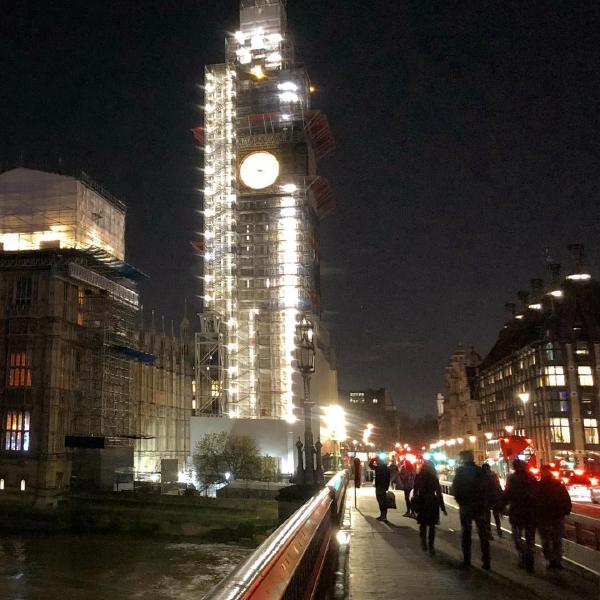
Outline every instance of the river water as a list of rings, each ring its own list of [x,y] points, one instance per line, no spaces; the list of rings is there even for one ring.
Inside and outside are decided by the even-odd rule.
[[[31,536],[5,536],[0,533],[0,600],[152,600],[156,599],[199,600],[252,551],[244,547],[222,544],[201,544],[152,538],[117,535],[84,535],[62,534]]]

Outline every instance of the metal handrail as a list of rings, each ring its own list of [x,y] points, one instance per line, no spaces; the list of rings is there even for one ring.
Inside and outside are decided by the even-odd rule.
[[[206,596],[204,600],[247,600],[253,598],[280,598],[284,595],[305,555],[315,540],[322,542],[316,538],[324,525],[328,528],[326,543],[318,550],[321,556],[328,546],[334,526],[333,511],[338,516],[343,505],[343,498],[348,480],[348,471],[342,471],[332,478],[318,494],[307,502],[290,517],[250,555],[248,559]]]

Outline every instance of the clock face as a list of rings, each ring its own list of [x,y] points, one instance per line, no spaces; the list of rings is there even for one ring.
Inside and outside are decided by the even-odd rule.
[[[255,152],[245,157],[242,162],[240,168],[240,175],[243,183],[250,188],[255,189],[262,189],[272,185],[278,178],[280,169],[279,162],[275,156],[268,152],[260,151],[262,152]]]

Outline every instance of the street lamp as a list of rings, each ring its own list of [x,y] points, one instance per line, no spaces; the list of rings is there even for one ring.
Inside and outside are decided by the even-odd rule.
[[[341,406],[335,405],[332,405],[324,407],[324,419],[327,430],[327,434],[333,444],[335,467],[337,471],[339,465],[339,443],[347,438],[345,423],[345,411]]]
[[[506,425],[505,428],[506,431],[509,435],[513,433],[514,429],[514,426],[512,425]]]
[[[303,314],[296,327],[297,347],[297,366],[302,377],[304,386],[303,403],[304,423],[305,427],[304,434],[304,469],[301,462],[302,446],[300,439],[297,444],[299,453],[298,480],[307,485],[321,482],[319,448],[315,449],[313,441],[312,422],[312,408],[314,404],[310,397],[310,375],[315,372],[315,360],[314,327],[312,322]],[[317,468],[315,469],[313,454],[317,453]],[[320,441],[317,446],[320,447]]]

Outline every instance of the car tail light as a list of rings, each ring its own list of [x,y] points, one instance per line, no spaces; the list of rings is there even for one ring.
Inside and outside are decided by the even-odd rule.
[[[535,475],[539,474],[540,470],[539,468],[535,467],[530,467],[529,470],[533,475]]]
[[[584,470],[582,469],[575,469],[574,472],[575,475],[582,475],[584,474]]]
[[[554,478],[559,479],[560,477],[560,472],[558,471],[551,471],[551,475],[552,474]],[[564,477],[563,479],[565,479]]]
[[[594,477],[591,477],[590,480],[591,485],[596,486],[598,485],[598,478]]]
[[[562,482],[566,485],[568,485],[570,480],[568,477],[562,477]]]

